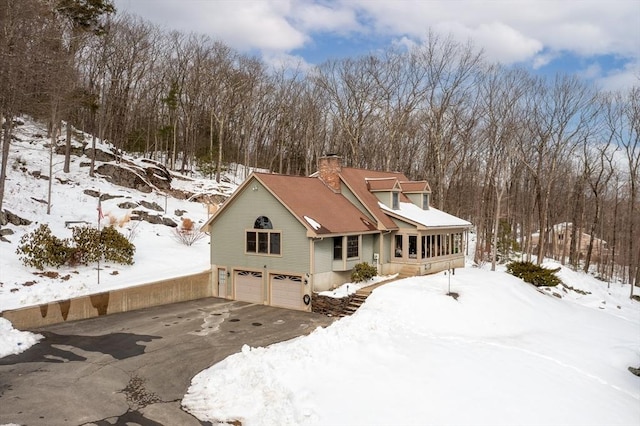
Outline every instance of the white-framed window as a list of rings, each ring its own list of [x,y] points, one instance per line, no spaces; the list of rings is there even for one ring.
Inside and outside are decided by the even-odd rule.
[[[267,216],[259,216],[254,223],[254,229],[245,231],[245,252],[249,254],[276,255],[281,255],[281,232],[273,229],[272,221]]]
[[[422,196],[422,207],[424,210],[428,210],[429,208],[430,198],[430,194],[428,193],[423,193]]]
[[[251,230],[246,230],[246,240],[245,249],[246,253],[252,254],[281,255],[281,235],[280,231],[271,231],[263,230],[259,231]]]
[[[399,235],[397,234],[394,239],[395,243],[394,252],[394,257],[398,258],[402,258],[403,256],[403,235]]]
[[[347,258],[350,259],[359,258],[360,237],[356,235],[357,236],[347,236]]]
[[[396,191],[392,192],[392,209],[397,210],[399,209],[399,192],[394,192]]]
[[[343,237],[334,237],[333,240],[333,259],[336,260],[341,260],[343,257]]]

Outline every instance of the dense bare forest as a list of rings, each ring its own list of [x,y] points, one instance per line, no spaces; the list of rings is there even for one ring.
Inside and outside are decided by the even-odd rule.
[[[474,46],[431,33],[424,44],[400,52],[392,49],[364,56],[328,61],[312,68],[271,69],[258,58],[239,53],[222,42],[202,35],[169,32],[133,16],[118,14],[108,0],[0,0],[0,114],[4,117],[0,182],[1,211],[13,119],[24,113],[49,123],[51,140],[70,147],[72,132],[60,135],[62,121],[112,143],[120,150],[139,153],[186,174],[195,169],[219,181],[220,171],[237,162],[281,173],[306,175],[315,172],[316,158],[328,152],[340,154],[348,166],[405,172],[412,179],[425,179],[431,184],[433,205],[471,221],[477,226],[477,262],[497,262],[520,250],[527,256],[552,256],[576,268],[593,269],[604,280],[640,281],[640,221],[638,191],[640,160],[640,83],[628,91],[611,93],[595,87],[570,74],[544,78],[523,69],[488,63]]]

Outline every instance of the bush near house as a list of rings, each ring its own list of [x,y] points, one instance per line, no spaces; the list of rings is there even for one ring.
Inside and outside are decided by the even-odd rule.
[[[351,278],[352,282],[360,282],[365,281],[377,276],[377,269],[376,267],[365,262],[356,264],[351,274]]]
[[[47,224],[42,224],[37,229],[30,233],[22,236],[17,252],[24,265],[34,267],[42,271],[45,266],[52,266],[58,268],[64,264],[69,255],[69,245],[67,240],[62,240],[53,235]]]
[[[72,232],[72,239],[61,239],[53,235],[48,225],[42,224],[38,228],[22,237],[16,252],[25,266],[30,266],[42,270],[47,266],[58,268],[64,265],[85,265],[102,260],[123,264],[133,264],[133,258],[135,251],[135,246],[111,226],[103,228],[100,232],[96,228],[84,227],[75,227]]]
[[[525,281],[538,287],[546,286],[551,287],[556,286],[562,282],[555,274],[561,268],[551,269],[547,269],[529,262],[512,262],[507,265],[507,272]]]

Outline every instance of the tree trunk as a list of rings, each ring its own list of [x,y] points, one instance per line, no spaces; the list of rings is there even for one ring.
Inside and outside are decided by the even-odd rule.
[[[592,255],[595,236],[594,236],[599,218],[599,201],[596,196],[595,203],[595,216],[590,228],[590,235],[589,242],[586,255],[585,262],[583,269],[586,274],[589,270]]]
[[[3,203],[6,178],[7,166],[11,140],[12,134],[12,126],[13,122],[12,117],[8,114],[6,114],[5,119],[6,119],[4,127],[2,134],[2,158],[0,168],[0,215],[2,215],[2,209]],[[0,114],[0,124],[3,116],[4,115]]]
[[[496,267],[497,249],[498,238],[499,230],[499,221],[501,205],[501,201],[504,194],[504,186],[501,186],[500,189],[496,188],[496,205],[494,221],[493,243],[492,252],[492,264],[491,271],[495,271]]]
[[[218,130],[218,136],[219,142],[218,155],[216,169],[216,182],[219,183],[221,179],[222,156],[223,136],[223,130],[224,120],[218,120],[219,129]]]
[[[52,119],[52,126],[50,140],[49,165],[48,193],[47,204],[47,215],[51,214],[52,200],[52,193],[53,171],[53,155],[55,150],[59,128],[60,125],[56,118],[55,108]]]
[[[71,146],[72,130],[72,126],[68,120],[66,123],[66,133],[65,150],[65,154],[63,170],[64,173],[70,173],[70,164]]]

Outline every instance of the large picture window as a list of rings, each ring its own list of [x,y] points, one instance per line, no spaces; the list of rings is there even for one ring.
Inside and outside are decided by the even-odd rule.
[[[281,255],[281,235],[279,231],[252,231],[246,231],[246,252],[251,253],[271,255]]]
[[[269,255],[281,255],[281,235],[280,231],[272,231],[273,226],[269,218],[265,216],[259,216],[254,223],[254,230],[250,230],[246,231],[245,246],[246,253],[251,253]]]

